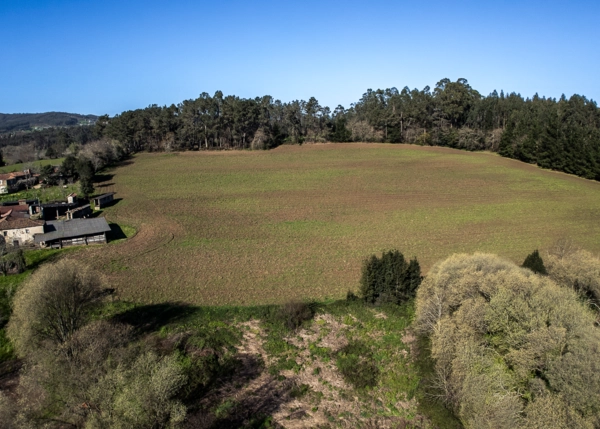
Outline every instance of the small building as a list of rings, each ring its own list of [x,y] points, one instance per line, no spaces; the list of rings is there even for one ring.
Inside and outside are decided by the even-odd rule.
[[[88,217],[93,213],[89,204],[83,206],[69,210],[66,212],[66,216],[67,220],[79,218],[86,218]]]
[[[72,193],[67,196],[67,203],[68,203],[72,204],[77,202],[77,195],[76,193]]]
[[[97,197],[93,198],[94,206],[95,210],[99,210],[111,204],[114,200],[114,192],[111,192],[104,194]]]
[[[27,218],[13,216],[11,210],[0,218],[0,232],[3,236],[6,242],[15,246],[30,244],[34,243],[34,237],[44,233],[44,221],[34,220]]]
[[[56,220],[46,222],[44,234],[35,235],[35,243],[43,247],[61,248],[67,246],[97,244],[102,244],[107,242],[106,233],[111,230],[105,218],[101,217],[100,218],[86,219]]]

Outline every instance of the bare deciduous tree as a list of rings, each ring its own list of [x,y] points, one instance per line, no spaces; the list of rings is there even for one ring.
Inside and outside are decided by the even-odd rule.
[[[84,324],[89,310],[102,296],[102,282],[98,274],[87,266],[73,260],[62,260],[50,265],[45,265],[38,269],[22,287],[16,293],[13,306],[13,314],[7,327],[8,335],[15,345],[18,353],[22,355],[35,348],[44,340],[49,340],[54,343],[64,343],[72,336],[74,332]]]

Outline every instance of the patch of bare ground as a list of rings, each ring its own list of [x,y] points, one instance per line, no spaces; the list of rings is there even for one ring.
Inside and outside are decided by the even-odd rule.
[[[264,334],[257,321],[245,322],[244,340],[239,350],[244,369],[229,384],[224,386],[217,395],[221,398],[219,404],[227,404],[231,400],[235,409],[226,420],[207,427],[224,427],[228,424],[248,422],[250,416],[271,415],[273,426],[291,429],[326,427],[402,428],[407,427],[428,427],[428,421],[416,412],[417,404],[415,400],[402,401],[395,405],[399,413],[405,415],[364,418],[365,414],[377,417],[379,405],[383,402],[377,389],[362,395],[348,384],[337,369],[335,360],[314,352],[315,349],[326,350],[328,354],[333,354],[348,345],[348,338],[354,330],[353,326],[346,324],[329,314],[319,314],[310,327],[296,331],[285,340],[299,349],[296,360],[300,370],[286,370],[281,372],[282,378],[269,375],[268,368],[275,356],[269,357],[262,346]],[[265,363],[258,369],[255,365]],[[357,320],[350,315],[350,320]]]
[[[188,416],[185,426],[189,428],[209,428],[213,429],[222,428],[234,428],[241,427],[268,417],[275,413],[283,404],[293,402],[290,393],[293,386],[293,380],[285,379],[281,380],[267,372],[267,366],[270,359],[263,347],[265,333],[258,320],[252,320],[238,325],[244,331],[242,341],[238,348],[237,358],[241,362],[237,370],[222,384],[208,393],[196,407],[199,411]],[[275,424],[273,427],[286,427]]]
[[[417,413],[417,403],[415,399],[396,403],[397,415],[381,417],[378,411],[384,401],[377,389],[368,392],[358,392],[344,380],[337,368],[335,360],[314,353],[315,347],[332,354],[346,346],[354,327],[329,314],[319,314],[310,326],[290,334],[285,340],[299,349],[296,358],[299,369],[282,371],[276,376],[268,368],[275,364],[277,356],[269,356],[264,347],[266,334],[257,319],[238,325],[244,332],[242,341],[238,348],[239,369],[222,384],[214,389],[195,406],[198,411],[188,416],[186,428],[235,428],[260,422],[269,417],[271,427],[290,429],[317,428],[426,428],[430,427],[429,421]],[[350,316],[344,320],[357,321]]]

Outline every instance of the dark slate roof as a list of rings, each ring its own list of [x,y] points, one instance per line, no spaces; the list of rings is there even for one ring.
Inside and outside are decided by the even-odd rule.
[[[101,217],[99,218],[47,221],[45,228],[46,233],[35,235],[34,240],[36,244],[63,238],[73,238],[83,236],[94,235],[110,231],[110,228],[105,218]]]
[[[111,196],[115,194],[115,192],[110,192],[103,194],[96,197],[93,198],[95,199],[103,199],[107,197]]]
[[[75,208],[79,206],[79,203],[56,202],[55,202],[53,203],[46,203],[39,205],[40,207],[45,208]]]

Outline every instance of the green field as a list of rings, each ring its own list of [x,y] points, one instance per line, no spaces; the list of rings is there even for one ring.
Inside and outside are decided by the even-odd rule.
[[[293,298],[338,298],[357,288],[363,258],[396,247],[408,256],[417,256],[425,271],[436,261],[456,252],[486,251],[496,253],[520,263],[534,248],[545,249],[558,239],[566,236],[593,252],[600,251],[600,183],[550,171],[488,153],[471,153],[449,149],[399,145],[367,144],[330,144],[326,145],[283,146],[271,151],[241,151],[137,155],[130,164],[115,168],[106,179],[106,189],[117,191],[118,203],[104,211],[109,220],[138,230],[132,238],[107,246],[82,249],[76,255],[103,270],[122,298],[144,302],[182,301],[200,305],[278,303]]]
[[[38,169],[45,165],[55,165],[53,166],[61,165],[64,159],[65,158],[59,158],[57,159],[47,159],[34,161],[25,163],[13,164],[7,165],[0,167],[0,173],[8,173],[13,172],[22,171],[27,168]]]

